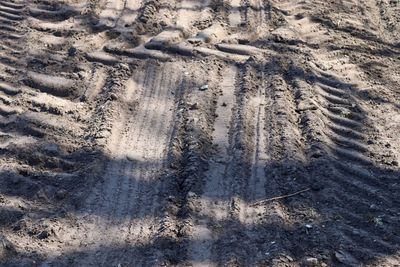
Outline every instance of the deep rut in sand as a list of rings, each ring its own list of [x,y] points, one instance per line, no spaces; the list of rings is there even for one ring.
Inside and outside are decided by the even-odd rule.
[[[400,111],[400,42],[400,4],[396,1],[354,0],[350,1],[228,0],[120,0],[48,1],[0,0],[0,266],[341,266],[397,266],[400,262],[399,210]]]

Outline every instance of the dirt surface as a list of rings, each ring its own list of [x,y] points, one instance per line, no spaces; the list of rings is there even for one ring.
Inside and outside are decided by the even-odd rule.
[[[396,0],[197,0],[29,0],[0,0],[0,266],[202,266],[368,266],[391,267],[400,265],[400,3]]]

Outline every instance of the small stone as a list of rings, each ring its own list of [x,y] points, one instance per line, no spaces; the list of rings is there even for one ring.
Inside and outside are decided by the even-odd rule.
[[[41,240],[44,239],[48,238],[50,235],[51,234],[47,231],[45,230],[43,231],[37,235],[37,238]]]
[[[298,104],[297,110],[298,112],[310,110],[317,110],[318,108],[314,101],[309,100],[307,101],[303,101]]]
[[[110,96],[111,100],[117,100],[118,98],[116,94],[115,93],[111,93]]]
[[[71,57],[76,55],[77,53],[77,49],[74,47],[70,47],[68,50],[68,55],[71,56]]]
[[[304,260],[303,264],[304,262],[304,266],[311,267],[318,266],[318,259],[313,257],[308,257]]]
[[[197,110],[198,108],[198,103],[197,102],[195,103],[190,105],[189,109],[192,110]]]
[[[310,224],[306,224],[305,226],[307,229],[311,229],[314,227]]]
[[[311,189],[315,191],[319,191],[323,189],[324,187],[323,183],[319,181],[314,181],[314,182],[310,184]]]
[[[135,156],[133,155],[127,154],[129,155],[126,155],[127,160],[131,161],[132,162],[136,162],[137,160]]]
[[[56,198],[60,199],[64,199],[65,198],[67,194],[67,190],[63,189],[61,189],[57,191],[55,195],[56,197]]]
[[[221,106],[224,107],[228,106],[227,105],[224,101]]]
[[[209,86],[208,85],[204,85],[199,88],[202,92],[203,91],[210,89],[209,88]]]

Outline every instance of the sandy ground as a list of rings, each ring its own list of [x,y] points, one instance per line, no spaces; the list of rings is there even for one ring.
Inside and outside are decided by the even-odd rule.
[[[0,266],[220,266],[362,266],[391,267],[400,265],[400,3],[395,0],[306,0],[81,0],[0,0]]]

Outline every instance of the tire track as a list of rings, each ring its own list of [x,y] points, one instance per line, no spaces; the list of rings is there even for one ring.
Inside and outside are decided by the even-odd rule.
[[[331,199],[325,201],[337,204],[334,211],[325,211],[329,214],[340,214],[345,222],[340,222],[340,228],[331,231],[339,231],[338,238],[342,244],[359,244],[348,256],[354,258],[352,265],[367,254],[377,257],[395,250],[395,246],[383,240],[382,237],[393,231],[397,224],[387,217],[388,223],[385,230],[371,227],[371,220],[380,220],[373,216],[369,219],[365,219],[365,213],[377,214],[375,209],[386,209],[394,205],[389,188],[385,192],[380,190],[387,187],[384,182],[377,179],[375,170],[376,160],[370,157],[369,146],[366,141],[372,132],[367,113],[359,104],[354,94],[362,88],[368,87],[369,82],[365,81],[364,71],[350,61],[347,56],[338,54],[334,51],[328,52],[323,48],[311,52],[314,56],[309,64],[312,70],[309,78],[313,86],[307,93],[301,93],[298,109],[306,114],[301,120],[307,124],[307,136],[312,139],[310,146],[311,168],[316,170],[318,165],[324,165],[330,174],[328,179],[324,181]],[[324,30],[322,26],[312,22],[310,27],[301,27],[301,36],[305,42],[322,44],[320,36]],[[344,19],[336,29],[340,30],[350,27],[357,29],[370,31],[368,25],[364,26],[362,22],[351,19]],[[354,212],[347,204],[357,201],[359,211]],[[294,87],[307,88],[306,83],[297,82]],[[379,248],[371,249],[373,241],[379,243]],[[288,19],[289,25],[295,25],[294,21]],[[371,207],[371,197],[375,200]],[[361,227],[369,230],[360,230]],[[305,17],[301,21],[309,18]],[[314,29],[319,29],[316,33]],[[356,37],[359,35],[351,34]],[[324,208],[321,212],[325,212]]]
[[[352,91],[359,91],[359,87],[368,87],[368,82],[362,80],[363,72],[355,65],[349,62],[337,67],[335,66],[328,72],[318,68],[315,69],[324,76],[317,86],[319,93],[326,107],[321,107],[322,113],[335,125],[330,128],[337,131],[330,134],[330,137],[339,148],[339,153],[342,157],[346,157],[347,161],[352,161],[359,165],[363,165],[367,167],[373,164],[371,160],[364,156],[365,154],[370,155],[368,146],[365,142],[372,130],[366,131],[370,126],[368,119],[364,114],[365,112],[357,103]],[[320,54],[318,58],[328,63],[330,58],[332,63],[337,62],[345,62],[348,57],[328,54]],[[345,82],[335,81],[339,75],[343,75],[345,81],[353,81],[353,84],[346,84]],[[344,152],[345,148],[350,151],[348,153]],[[325,69],[324,65],[319,65],[322,67]],[[326,55],[329,58],[326,60]]]
[[[266,129],[264,107],[266,99],[263,76],[250,64],[246,64],[240,70],[240,82],[237,83],[236,100],[230,133],[230,152],[231,158],[227,165],[230,172],[226,174],[224,186],[227,192],[223,199],[226,203],[226,216],[213,222],[218,226],[218,235],[214,244],[213,257],[217,265],[228,265],[232,264],[247,265],[256,265],[261,258],[253,252],[260,250],[254,232],[262,221],[260,216],[266,212],[264,205],[253,207],[251,203],[266,197],[266,188],[267,178],[265,170],[268,160],[266,152],[268,139]],[[265,238],[265,234],[258,233],[258,238]],[[259,80],[255,84],[251,81],[255,79]]]
[[[24,37],[23,32],[24,32],[23,25],[23,21],[25,18],[23,13],[24,7],[23,5],[13,5],[3,1],[4,2],[0,2],[0,6],[4,6],[0,10],[0,35],[3,39],[2,44],[7,48],[0,53],[2,57],[10,51],[12,55],[13,50],[20,51],[20,47],[18,45],[17,41],[22,41]]]
[[[303,180],[308,173],[303,166],[306,161],[305,156],[305,149],[298,123],[299,119],[295,111],[296,107],[294,92],[281,73],[285,73],[285,59],[280,57],[273,57],[263,64],[262,68],[265,90],[265,125],[264,132],[266,148],[264,149],[269,152],[264,162],[265,166],[265,194],[264,199],[268,199],[279,195],[283,195],[303,189],[303,186],[296,183],[296,180]],[[254,224],[257,230],[258,235],[262,236],[261,240],[265,240],[265,242],[257,242],[257,246],[247,252],[252,253],[255,251],[262,251],[265,253],[258,254],[254,253],[253,260],[257,263],[273,264],[276,261],[281,261],[287,264],[291,264],[282,255],[288,255],[290,258],[294,254],[289,244],[294,240],[282,238],[285,234],[285,229],[291,229],[297,222],[294,215],[298,210],[294,209],[283,199],[282,201],[262,202],[251,207],[257,214],[260,221]],[[255,236],[249,235],[255,240],[260,240]],[[291,201],[296,201],[298,197],[294,197]],[[281,246],[281,250],[276,248]]]
[[[214,130],[212,134],[213,144],[216,148],[218,155],[213,156],[213,159],[209,161],[209,170],[205,174],[205,187],[198,204],[203,207],[202,212],[207,212],[204,214],[196,214],[194,224],[191,228],[190,238],[194,240],[188,247],[188,259],[194,266],[213,265],[212,259],[215,259],[214,250],[214,242],[219,236],[212,227],[212,220],[222,220],[228,216],[230,196],[226,190],[230,187],[228,179],[234,179],[229,168],[231,157],[230,128],[232,127],[233,111],[235,103],[235,91],[236,78],[238,74],[236,67],[228,66],[223,72],[222,76],[224,77],[221,83],[222,94],[218,99],[216,112],[217,117],[214,123]]]
[[[226,216],[222,219],[218,218],[214,224],[218,226],[218,235],[214,244],[213,257],[217,265],[239,265],[250,266],[269,263],[268,259],[279,256],[276,252],[276,242],[285,242],[279,237],[285,234],[283,228],[291,226],[292,222],[285,206],[278,202],[262,202],[264,199],[278,195],[289,185],[292,178],[286,173],[288,168],[293,176],[300,171],[298,165],[305,160],[301,143],[301,136],[296,124],[297,120],[295,113],[294,98],[290,89],[280,74],[279,60],[246,65],[241,70],[240,88],[237,92],[237,101],[230,134],[231,160],[228,164],[230,172],[226,174],[224,186],[227,192]],[[278,253],[289,255],[290,251],[282,250]]]
[[[322,111],[325,104],[339,109],[333,109],[336,111],[345,112],[346,116],[357,116],[361,109],[356,105],[345,105],[330,101],[323,97],[326,102],[317,108],[321,110],[319,118],[312,118],[313,115],[308,114],[309,118],[303,121],[318,121],[322,123],[308,126],[316,129],[314,134],[308,133],[311,135],[321,134],[327,138],[317,138],[311,144],[311,157],[315,158],[312,164],[326,164],[330,174],[328,179],[324,182],[326,187],[331,188],[336,196],[331,200],[338,204],[334,209],[346,219],[346,223],[341,223],[341,235],[340,240],[346,243],[354,243],[358,244],[357,249],[353,251],[353,257],[358,258],[365,253],[372,254],[378,256],[387,252],[395,249],[395,247],[382,240],[382,232],[378,229],[373,229],[366,223],[364,227],[368,229],[368,233],[358,229],[357,223],[366,221],[362,214],[374,207],[382,209],[393,206],[390,194],[383,193],[379,188],[386,188],[385,184],[377,180],[371,167],[372,161],[364,154],[368,153],[367,145],[364,138],[360,139],[365,131],[365,126],[357,121],[357,124],[347,123],[353,119],[338,119],[327,111]],[[348,203],[354,202],[356,197],[358,205],[358,212],[351,211]],[[371,241],[381,243],[378,249],[371,250]],[[325,157],[330,158],[332,162],[327,164],[324,160]],[[393,230],[394,225],[385,230],[389,232]],[[348,91],[345,88],[336,88],[336,90]],[[371,204],[371,197],[375,199],[374,204]],[[338,188],[345,188],[345,190],[338,190]],[[320,143],[320,139],[325,141]]]
[[[114,129],[109,141],[110,159],[103,177],[104,183],[99,184],[89,198],[83,209],[89,208],[93,214],[94,223],[89,223],[92,219],[83,217],[81,222],[84,226],[85,232],[77,232],[78,236],[84,234],[87,238],[86,244],[94,248],[82,259],[74,259],[81,264],[110,264],[133,264],[146,265],[147,260],[142,253],[142,247],[149,247],[157,234],[160,221],[161,204],[159,200],[159,193],[161,189],[160,179],[167,160],[168,148],[173,128],[173,116],[175,104],[174,96],[170,94],[179,87],[180,79],[178,73],[173,70],[173,63],[158,67],[150,63],[148,63],[142,77],[130,77],[126,94],[128,101],[124,103],[124,109],[126,113],[121,113],[120,123],[114,125]],[[116,246],[127,247],[125,251],[116,259],[113,252],[103,254],[99,257],[95,251],[101,250],[102,246]]]
[[[249,116],[248,120],[254,119],[250,121],[255,124],[249,126],[254,129],[249,136],[254,135],[252,154],[251,157],[251,176],[248,189],[247,190],[246,199],[256,201],[266,197],[265,191],[266,183],[265,179],[266,175],[265,168],[270,157],[267,152],[267,146],[270,137],[266,131],[266,101],[267,103],[266,94],[266,89],[264,73],[254,77],[261,78],[261,83],[257,84],[258,88],[257,93],[249,102]],[[245,217],[254,217],[248,215]]]
[[[332,52],[327,52],[323,49],[313,51],[313,60],[309,63],[310,73],[304,73],[311,86],[302,81],[295,81],[294,88],[300,88],[298,104],[298,110],[302,115],[301,121],[305,124],[306,134],[310,144],[309,152],[311,169],[317,169],[317,165],[326,166],[328,177],[323,183],[329,195],[325,201],[337,203],[333,211],[326,212],[340,214],[346,222],[341,222],[338,238],[345,244],[358,244],[356,249],[350,255],[356,259],[361,259],[367,253],[377,257],[395,250],[395,246],[383,240],[381,236],[393,231],[396,225],[392,219],[387,219],[389,223],[385,230],[372,227],[368,220],[380,220],[378,219],[365,219],[365,213],[376,213],[375,209],[387,209],[394,206],[390,191],[384,182],[376,178],[376,161],[373,157],[367,142],[374,131],[369,120],[367,111],[360,106],[356,93],[368,85],[368,81],[363,80],[363,71],[349,61],[348,57]],[[358,212],[352,210],[347,203],[358,202]],[[371,249],[372,241],[380,244],[379,248]],[[386,192],[380,190],[387,187]],[[360,223],[362,226],[364,230],[360,230]]]
[[[29,10],[29,15],[37,17],[39,21],[53,20],[53,16],[65,16],[64,9],[47,9],[43,7],[37,8],[32,2],[17,7],[21,12],[9,12],[14,5],[10,5],[6,11],[3,7],[2,12],[13,15],[7,15],[6,19],[19,22],[10,24],[16,28],[8,28],[10,32],[18,28],[20,36],[16,38],[9,38],[6,49],[0,52],[5,55],[7,69],[11,69],[17,66],[18,70],[8,72],[13,76],[3,77],[0,86],[2,92],[7,95],[6,104],[14,107],[2,114],[1,130],[14,138],[17,143],[6,143],[3,152],[8,154],[8,164],[13,164],[16,171],[24,170],[28,164],[32,170],[25,171],[21,183],[21,190],[28,185],[37,187],[41,190],[32,190],[31,195],[25,200],[35,209],[41,205],[48,207],[49,213],[55,205],[61,205],[62,199],[56,197],[58,192],[64,190],[68,193],[78,191],[82,181],[80,173],[92,167],[88,165],[83,166],[82,157],[85,153],[83,149],[89,142],[84,141],[85,131],[93,125],[87,126],[87,120],[92,114],[88,111],[86,103],[80,103],[76,101],[86,83],[84,76],[73,75],[72,70],[65,68],[66,63],[50,49],[43,49],[43,44],[38,50],[32,49],[35,45],[31,26],[28,21],[32,21],[26,14],[25,10]],[[36,239],[25,242],[28,229],[10,234],[16,243],[27,248],[35,248],[40,240]],[[49,255],[57,250],[50,245],[42,246],[36,252]],[[31,45],[32,50],[20,49],[17,43],[26,42]],[[38,209],[35,213],[38,218],[46,217]],[[28,226],[35,227],[35,221],[29,221]],[[34,56],[39,68],[32,64]],[[87,154],[87,160],[93,160],[92,156]],[[48,54],[45,56],[40,52],[44,51]],[[80,65],[81,70],[87,67]]]
[[[30,57],[35,54],[30,51],[26,51],[18,44],[30,41],[28,32],[29,28],[26,21],[30,18],[25,13],[32,6],[24,3],[15,3],[2,1],[0,5],[5,16],[0,22],[0,26],[11,26],[1,34],[12,38],[2,44],[4,48],[0,53],[1,63],[8,75],[2,75],[2,91],[12,99],[2,102],[9,106],[13,106],[11,112],[2,112],[6,116],[4,125],[12,134],[33,135],[38,138],[37,143],[44,142],[45,138],[54,139],[61,132],[66,131],[76,137],[81,136],[82,123],[74,117],[74,113],[70,111],[71,116],[63,116],[66,118],[60,118],[61,113],[65,110],[77,105],[58,96],[65,94],[72,86],[73,81],[59,76],[47,75],[33,71],[29,63]],[[49,129],[45,136],[42,129]],[[13,34],[12,32],[18,32],[18,35]],[[28,86],[22,85],[22,82],[27,84]],[[6,110],[11,109],[7,106]],[[22,122],[25,126],[21,127]]]

